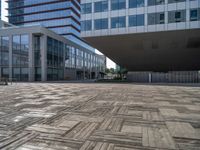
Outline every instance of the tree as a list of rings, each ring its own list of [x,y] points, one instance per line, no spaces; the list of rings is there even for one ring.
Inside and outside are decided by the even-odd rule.
[[[113,68],[106,68],[105,72],[108,74],[115,74],[115,69]]]
[[[120,67],[117,72],[117,73],[119,76],[119,77],[121,80],[124,79],[124,78],[128,71],[127,70],[127,69]]]

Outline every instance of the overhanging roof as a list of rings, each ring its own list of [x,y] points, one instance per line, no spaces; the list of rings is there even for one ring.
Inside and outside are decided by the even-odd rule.
[[[189,70],[200,70],[200,29],[190,29],[186,30],[167,31],[157,32],[139,33],[120,35],[105,36],[87,37],[83,37],[86,41],[99,50],[112,60],[121,66],[126,67],[130,71],[156,71]]]

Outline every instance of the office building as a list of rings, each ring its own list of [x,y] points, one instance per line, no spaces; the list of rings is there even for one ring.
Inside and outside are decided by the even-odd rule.
[[[76,0],[69,1],[65,0],[58,1],[52,0],[39,0],[35,1],[31,0],[20,0],[16,1],[12,0],[7,0],[8,6],[8,12],[9,12],[8,16],[9,22],[17,26],[26,26],[39,25],[44,27],[56,33],[74,43],[75,43],[74,47],[69,49],[69,54],[74,57],[71,61],[69,60],[65,65],[66,69],[65,70],[65,74],[70,76],[69,79],[78,79],[93,78],[98,77],[90,72],[93,70],[89,70],[83,67],[85,65],[91,66],[95,66],[96,59],[92,56],[97,56],[95,53],[95,48],[92,47],[80,38],[80,1]],[[83,53],[81,51],[79,52],[80,47],[88,51],[91,51],[91,54],[84,54],[85,56],[83,57]],[[82,58],[88,59],[88,64],[83,64]],[[104,60],[104,69],[106,64]]]
[[[98,55],[87,49],[76,44],[76,43],[61,36],[52,31],[38,25],[39,26],[25,26],[19,27],[15,26],[11,27],[5,27],[0,29],[0,78],[9,78],[10,80],[25,81],[46,81],[70,79],[100,78],[104,74],[105,66],[105,56]]]
[[[81,37],[87,41],[90,44],[95,47],[119,65],[126,68],[130,71],[148,71],[164,72],[173,71],[195,71],[200,70],[200,4],[200,0],[108,0],[81,0],[82,11],[81,18],[82,28]]]
[[[82,40],[80,38],[80,1],[76,0],[69,1],[65,0],[16,0],[18,1],[12,0],[8,0],[7,2],[9,7],[8,8],[8,15],[9,23],[19,26],[24,25],[33,25],[33,24],[37,25],[39,24],[57,33],[58,34],[76,42],[76,43],[85,47],[92,51],[94,51],[94,49]]]

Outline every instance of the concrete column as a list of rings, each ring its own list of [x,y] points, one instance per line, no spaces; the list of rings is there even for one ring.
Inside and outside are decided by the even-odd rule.
[[[1,73],[2,75],[1,70],[1,65],[0,68],[0,78],[2,77]],[[1,56],[1,51],[0,54]]]
[[[94,60],[95,68],[95,79],[98,79],[99,75],[99,71],[97,67],[97,64],[96,63],[98,58],[95,56],[95,62]]]
[[[83,80],[85,80],[85,52],[83,50]]]
[[[47,81],[47,37],[46,35],[42,35],[40,39],[40,42],[41,46],[40,44],[41,58],[41,81]]]
[[[35,75],[34,60],[34,49],[33,40],[33,36],[31,32],[29,35],[29,55],[28,53],[29,57],[29,81],[34,81]]]
[[[75,78],[77,81],[77,50],[74,46],[75,54]]]
[[[63,48],[63,81],[65,78],[65,66],[66,52],[66,47],[64,43]]]
[[[153,82],[152,81],[152,75],[150,71],[149,73],[149,83]]]
[[[12,36],[9,36],[9,78],[12,82]]]

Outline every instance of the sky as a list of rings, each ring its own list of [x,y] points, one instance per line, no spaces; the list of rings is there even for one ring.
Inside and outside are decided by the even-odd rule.
[[[2,7],[1,12],[1,16],[2,20],[7,21],[8,21],[7,17],[4,16],[8,16],[6,15],[8,14],[6,9],[4,8],[7,8],[7,2],[6,4],[5,0],[1,0],[1,5]]]
[[[116,64],[111,60],[107,57],[106,63],[107,61],[107,68],[116,68]],[[101,54],[102,56],[102,53],[96,49],[95,51],[97,54]]]
[[[1,13],[2,17],[1,15],[2,20],[7,21],[8,21],[7,17],[4,16],[8,16],[6,15],[8,14],[6,9],[4,8],[7,8],[7,2],[6,4],[5,0],[1,0],[2,10],[1,8]],[[107,68],[115,68],[116,66],[114,62],[108,58],[107,59]],[[103,54],[97,50],[96,51],[97,54]]]

